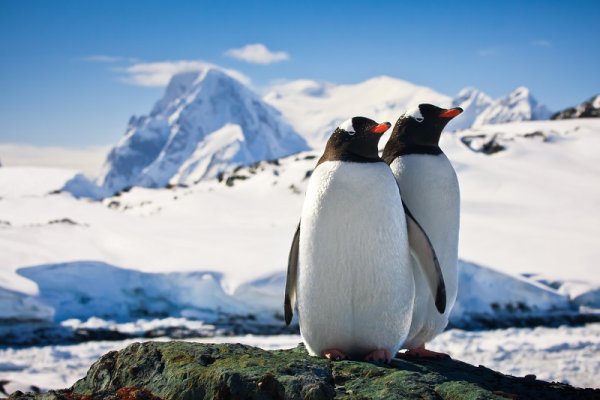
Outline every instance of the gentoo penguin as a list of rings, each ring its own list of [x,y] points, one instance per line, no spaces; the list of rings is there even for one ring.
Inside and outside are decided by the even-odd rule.
[[[441,357],[445,354],[425,350],[425,344],[443,331],[448,322],[448,317],[457,296],[457,261],[459,228],[460,198],[458,181],[453,167],[439,146],[439,140],[443,129],[450,120],[462,112],[462,108],[443,109],[430,104],[420,104],[416,109],[401,116],[395,124],[391,136],[384,149],[383,158],[390,166],[399,186],[403,201],[421,225],[431,241],[438,257],[446,287],[446,310],[441,315],[428,293],[429,282],[419,266],[420,260],[413,258],[415,265],[415,302],[410,330],[403,348],[409,349],[406,354],[427,357]]]
[[[348,358],[388,362],[401,347],[409,330],[414,298],[414,280],[410,258],[406,220],[397,184],[389,168],[378,155],[378,143],[382,135],[392,125],[388,122],[380,124],[365,117],[354,117],[341,124],[332,134],[310,178],[302,211],[301,221],[294,236],[289,257],[284,306],[286,324],[291,322],[294,307],[297,303],[300,328],[306,347],[310,354],[336,360]],[[439,273],[436,256],[426,236],[417,223],[408,218],[409,226],[413,226],[413,236],[428,268]]]

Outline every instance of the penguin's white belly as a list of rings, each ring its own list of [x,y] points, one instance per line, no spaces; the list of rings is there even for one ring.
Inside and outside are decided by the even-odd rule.
[[[415,302],[409,335],[403,347],[412,348],[422,345],[431,340],[444,330],[448,322],[448,318],[456,299],[458,282],[457,264],[460,203],[460,196],[458,183],[454,169],[445,155],[428,155],[415,154],[398,157],[390,166],[399,184],[403,200],[413,215],[423,228],[432,243],[439,261],[446,287],[447,299],[447,306],[444,314],[440,314],[436,309],[434,300],[418,262],[411,257],[414,268],[415,290]]]
[[[299,266],[297,292],[300,329],[308,351],[313,355],[322,355],[324,350],[337,349],[360,359],[375,349],[387,349],[392,355],[400,348],[408,333],[413,305],[414,287],[412,268],[410,264],[404,213],[395,180],[385,163],[358,163],[330,161],[317,166],[311,177],[302,213],[299,250]]]

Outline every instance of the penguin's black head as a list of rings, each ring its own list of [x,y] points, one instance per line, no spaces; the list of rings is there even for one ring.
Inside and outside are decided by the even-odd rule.
[[[419,106],[403,115],[398,119],[395,125],[390,138],[384,150],[383,157],[386,162],[390,163],[397,157],[404,154],[420,153],[423,154],[440,154],[439,141],[442,131],[449,121],[463,112],[463,109],[459,107],[447,109],[442,108],[429,104],[420,104]]]
[[[317,165],[325,161],[377,162],[382,161],[378,153],[378,144],[381,137],[391,126],[390,122],[385,122],[380,124],[370,119],[363,117],[352,117],[341,124],[333,132],[328,141],[323,155]]]

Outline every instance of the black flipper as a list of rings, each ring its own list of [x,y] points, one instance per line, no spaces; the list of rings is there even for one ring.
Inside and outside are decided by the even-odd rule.
[[[299,223],[293,238],[288,260],[288,266],[284,302],[284,314],[286,325],[290,325],[293,315],[293,311],[296,304],[296,290],[298,266],[299,247],[300,227],[300,223]]]
[[[408,239],[411,253],[419,262],[435,300],[435,304],[438,311],[443,314],[446,308],[446,291],[443,276],[437,256],[431,242],[423,229],[410,212],[406,205],[402,202],[405,211],[408,235]]]

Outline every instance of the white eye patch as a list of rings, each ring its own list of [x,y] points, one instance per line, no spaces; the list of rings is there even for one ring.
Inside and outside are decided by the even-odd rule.
[[[339,128],[347,132],[351,135],[353,135],[356,133],[353,126],[352,119],[352,118],[345,121],[341,124],[340,123]]]
[[[410,116],[418,122],[420,123],[421,122],[425,119],[424,118],[421,113],[420,109],[417,105],[417,107],[408,111],[407,111],[406,115]]]

